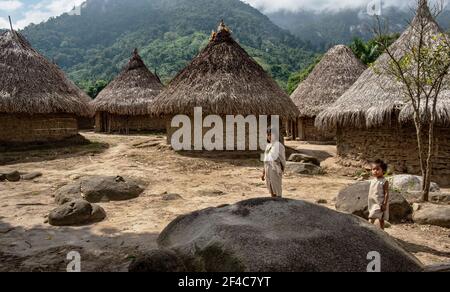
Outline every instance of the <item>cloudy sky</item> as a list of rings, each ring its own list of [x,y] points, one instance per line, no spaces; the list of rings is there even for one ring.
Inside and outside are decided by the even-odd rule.
[[[9,25],[7,16],[11,14],[13,21],[14,27],[20,29],[31,23],[39,23],[47,19],[52,16],[56,16],[69,11],[76,5],[80,5],[85,0],[0,0],[0,28],[7,28]],[[355,8],[364,7],[373,1],[382,1],[380,0],[242,0],[265,12],[272,12],[282,10],[297,11],[303,9],[318,11],[326,10],[333,11],[337,11],[344,8]],[[386,6],[400,6],[405,7],[414,4],[416,0],[383,0]]]

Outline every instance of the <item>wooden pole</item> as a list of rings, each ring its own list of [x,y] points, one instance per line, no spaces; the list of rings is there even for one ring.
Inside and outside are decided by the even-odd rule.
[[[10,25],[11,33],[13,31],[13,27],[11,18],[9,15],[8,17]]]

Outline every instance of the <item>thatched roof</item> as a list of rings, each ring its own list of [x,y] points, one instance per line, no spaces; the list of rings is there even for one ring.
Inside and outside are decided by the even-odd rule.
[[[125,115],[146,115],[150,113],[150,105],[153,100],[162,90],[163,86],[159,78],[149,71],[136,49],[133,54],[130,60],[118,77],[109,84],[97,97],[92,103],[95,111],[99,111],[108,112],[112,114]]]
[[[230,30],[222,23],[219,27],[218,32],[212,34],[210,42],[190,64],[185,68],[172,80],[168,86],[155,100],[152,106],[152,112],[156,115],[172,115],[181,114],[192,115],[195,107],[203,107],[203,114],[230,115],[278,115],[285,118],[298,116],[298,110],[288,96],[254,59],[253,60],[239,44],[233,40]]]
[[[330,49],[316,66],[307,79],[300,84],[291,96],[292,99],[300,111],[300,116],[312,118],[332,104],[356,81],[367,68],[354,54],[351,49],[343,45],[339,45]]]
[[[89,105],[90,99],[85,93],[73,84],[57,66],[47,60],[43,56],[33,49],[26,39],[20,33],[13,31],[7,31],[0,35],[0,113],[52,114],[53,113],[67,113],[74,114],[78,116],[91,116],[93,113]]]
[[[360,127],[374,127],[382,125],[386,123],[398,122],[398,120],[391,121],[392,117],[399,116],[402,123],[409,122],[413,119],[413,113],[410,102],[405,96],[403,90],[403,86],[399,83],[391,75],[381,73],[388,68],[390,63],[390,59],[388,55],[384,54],[376,61],[372,67],[366,70],[350,89],[339,98],[334,104],[318,115],[316,119],[316,126],[323,128],[334,128],[338,126]],[[391,47],[391,50],[397,59],[403,56],[406,49],[417,40],[417,28],[421,20],[428,20],[426,40],[431,43],[433,37],[443,33],[432,16],[426,1],[422,0],[417,11],[417,14],[409,27]],[[450,90],[443,90],[439,96],[438,109],[438,121],[442,124],[450,123]]]

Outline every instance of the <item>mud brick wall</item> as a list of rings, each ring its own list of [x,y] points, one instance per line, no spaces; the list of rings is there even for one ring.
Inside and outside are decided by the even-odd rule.
[[[148,116],[130,116],[112,115],[108,114],[107,117],[108,120],[107,125],[108,129],[104,129],[104,132],[113,133],[126,133],[127,131],[132,132],[159,131],[165,131],[166,124],[165,120]],[[102,132],[102,115],[98,113],[95,119],[95,128],[97,132]]]
[[[315,127],[315,118],[303,118],[298,120],[298,127],[299,133],[298,135],[302,141],[318,141],[327,142],[336,140],[336,135],[335,131],[324,131],[319,129]]]
[[[0,114],[0,144],[19,143],[44,142],[60,141],[78,135],[78,124],[75,116],[62,114],[54,115],[24,115]]]
[[[250,135],[248,126],[246,126],[245,133],[244,137],[238,137],[237,127],[235,124],[234,131],[234,140],[235,150],[239,144],[245,145],[245,151],[255,151],[250,149],[250,145],[249,138]],[[167,143],[171,145],[172,135],[180,128],[175,128],[171,127],[171,118],[166,118],[167,138]],[[259,141],[260,137],[266,141],[267,135],[267,129],[263,129],[261,133],[263,133],[263,137],[260,136],[259,122],[258,124],[257,131],[257,143],[258,151],[260,151],[259,146],[260,148]],[[226,135],[226,118],[222,116],[223,128],[223,134],[224,142],[223,140],[224,149],[225,151],[227,142]],[[191,136],[192,142],[194,141],[194,131],[195,133],[194,124],[194,118],[191,117]],[[280,119],[280,135],[286,131],[284,121]],[[213,128],[205,128],[204,126],[202,137],[204,137],[206,133]],[[194,145],[195,144],[192,143],[192,149]],[[264,149],[260,150],[264,152]]]
[[[416,131],[414,127],[410,126],[408,127],[387,127],[368,129],[354,129],[344,128],[338,129],[337,137],[338,151],[338,155],[343,158],[358,161],[362,163],[378,159],[382,159],[385,161],[399,173],[421,174],[420,163],[418,156],[418,149],[416,135]],[[433,161],[433,180],[443,186],[450,186],[450,128],[437,128],[435,134],[435,140],[436,146],[434,150],[435,157]]]

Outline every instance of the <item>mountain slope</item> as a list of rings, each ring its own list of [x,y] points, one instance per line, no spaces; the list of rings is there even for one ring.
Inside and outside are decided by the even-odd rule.
[[[131,1],[115,0],[88,0],[82,7],[81,16],[70,16],[66,14],[37,25],[29,25],[23,32],[32,44],[36,48],[63,68],[75,82],[82,86],[99,79],[111,80],[120,70],[136,46],[139,50],[148,67],[157,72],[165,83],[188,63],[208,41],[211,30],[215,29],[221,18],[232,28],[234,37],[285,88],[290,74],[308,65],[313,59],[313,53],[304,48],[305,44],[288,32],[278,27],[256,9],[238,0],[135,0]]]
[[[325,51],[332,46],[338,44],[348,44],[356,37],[367,40],[373,38],[372,26],[374,25],[374,18],[368,15],[364,7],[359,9],[347,9],[336,12],[330,12],[324,11],[317,13],[309,11],[290,12],[282,11],[268,14],[268,16],[274,23],[300,37],[313,49],[321,51]],[[401,32],[407,27],[407,22],[414,14],[413,10],[406,8],[403,9],[391,7],[383,10],[383,19],[387,19],[389,26],[391,32]],[[446,10],[438,17],[440,25],[447,30],[450,26],[450,11]]]

